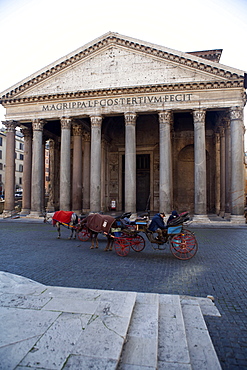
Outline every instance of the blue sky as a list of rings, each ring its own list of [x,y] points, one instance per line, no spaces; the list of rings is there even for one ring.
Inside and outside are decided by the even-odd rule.
[[[247,72],[247,50],[246,46],[247,28],[247,0],[160,0],[146,2],[142,0],[126,0],[122,1],[104,0],[0,0],[0,24],[1,46],[0,69],[0,92],[17,83],[47,65],[109,31],[118,33],[181,51],[192,51],[214,49],[223,49],[221,63]],[[0,121],[4,119],[4,109],[0,106]],[[245,124],[247,128],[247,111],[245,107]]]

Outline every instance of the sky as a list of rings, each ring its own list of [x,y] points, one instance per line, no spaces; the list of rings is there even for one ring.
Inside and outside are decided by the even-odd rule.
[[[0,52],[0,92],[1,92],[49,64],[72,52],[78,48],[110,31],[142,40],[183,52],[216,49],[223,49],[220,63],[247,72],[247,49],[246,45],[247,29],[247,0],[158,0],[154,1],[136,0],[125,0],[121,1],[103,0],[0,0],[0,33],[1,37]],[[5,109],[0,105],[0,122],[4,119]],[[245,112],[245,126],[247,129],[247,106]]]

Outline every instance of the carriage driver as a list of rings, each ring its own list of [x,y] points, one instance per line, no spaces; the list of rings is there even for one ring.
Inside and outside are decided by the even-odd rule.
[[[158,237],[157,235],[156,240],[158,240],[162,241],[163,237],[166,232],[166,226],[164,222],[165,213],[161,212],[162,213],[157,213],[153,218],[148,228],[150,231],[159,233],[158,234]]]

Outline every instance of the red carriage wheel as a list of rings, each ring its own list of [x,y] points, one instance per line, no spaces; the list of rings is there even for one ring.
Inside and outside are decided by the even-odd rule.
[[[78,239],[81,241],[88,241],[90,237],[90,234],[87,228],[86,227],[82,227],[84,228],[80,230],[77,232]]]
[[[184,232],[174,235],[170,240],[170,248],[173,255],[177,258],[183,260],[187,260],[192,258],[196,253],[198,249],[198,245],[195,237],[193,233],[187,230],[182,231]]]
[[[145,247],[145,242],[144,238],[140,235],[136,235],[136,236],[130,238],[131,248],[136,252],[141,252]]]
[[[130,250],[130,246],[129,241],[127,238],[116,237],[118,238],[114,238],[114,247],[116,252],[119,256],[123,256],[123,257],[127,256]]]

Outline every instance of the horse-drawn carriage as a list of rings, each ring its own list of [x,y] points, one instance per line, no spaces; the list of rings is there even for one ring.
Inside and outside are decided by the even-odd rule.
[[[175,219],[170,222],[166,229],[163,230],[163,236],[161,239],[157,237],[155,232],[150,231],[148,227],[149,223],[148,219],[140,219],[135,222],[136,228],[135,230],[131,229],[123,230],[120,236],[114,238],[114,247],[117,254],[121,256],[127,256],[131,248],[136,252],[140,252],[146,247],[146,240],[148,240],[154,250],[162,250],[166,249],[165,244],[169,243],[172,254],[177,258],[183,260],[191,259],[196,253],[198,249],[198,245],[194,233],[189,230],[184,228],[184,223],[189,220],[188,212],[184,212]]]
[[[98,242],[97,237],[99,233],[103,233],[107,238],[108,242],[105,250],[112,250],[113,246],[118,256],[127,256],[131,249],[137,252],[141,252],[146,246],[148,240],[154,250],[163,250],[166,248],[165,244],[169,243],[171,252],[175,257],[181,260],[187,260],[192,258],[196,253],[198,249],[198,245],[194,233],[189,230],[184,228],[184,223],[189,220],[188,212],[184,212],[170,222],[166,229],[164,229],[162,238],[157,238],[156,233],[149,230],[149,217],[147,214],[133,222],[125,222],[131,214],[124,214],[115,218],[108,215],[103,215],[96,213],[77,220],[77,223],[71,221],[73,217],[73,211],[68,216],[67,223],[57,219],[63,214],[56,212],[53,217],[53,221],[58,225],[67,225],[77,236],[80,241],[87,241],[91,237],[92,243],[90,248],[98,247]],[[60,238],[60,226],[58,230]],[[69,216],[71,222],[69,222]]]

